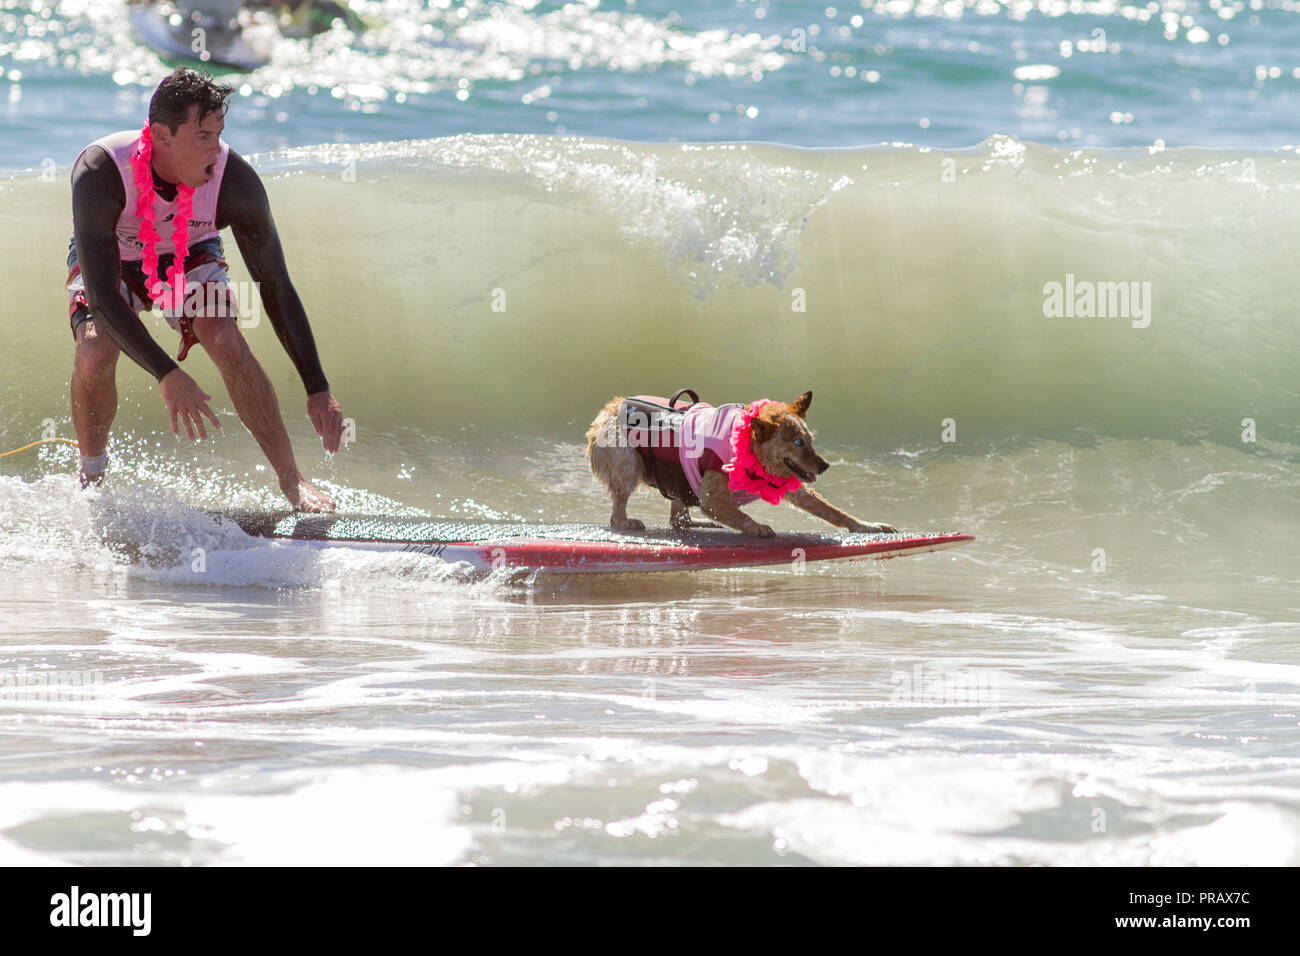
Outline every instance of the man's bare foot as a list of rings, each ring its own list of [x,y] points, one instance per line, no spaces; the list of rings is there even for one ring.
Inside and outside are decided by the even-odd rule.
[[[93,475],[89,475],[84,472],[78,472],[78,478],[82,489],[94,486],[102,485],[105,476],[104,472],[100,472]]]
[[[336,508],[334,500],[316,489],[300,475],[295,482],[291,480],[281,483],[281,489],[295,509],[299,511],[325,513],[334,512]]]

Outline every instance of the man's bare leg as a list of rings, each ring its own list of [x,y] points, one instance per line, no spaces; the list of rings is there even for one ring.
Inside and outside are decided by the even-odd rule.
[[[233,318],[198,316],[193,321],[195,334],[219,370],[240,420],[252,433],[278,477],[281,490],[295,508],[306,511],[334,511],[334,501],[313,487],[298,469],[274,389],[261,363],[253,354]]]
[[[110,337],[98,331],[93,320],[80,322],[76,329],[74,363],[70,386],[71,414],[83,464],[80,474],[82,485],[97,484],[103,479],[103,470],[91,471],[85,467],[84,460],[97,458],[105,454],[111,425],[117,411],[116,366],[120,350]]]

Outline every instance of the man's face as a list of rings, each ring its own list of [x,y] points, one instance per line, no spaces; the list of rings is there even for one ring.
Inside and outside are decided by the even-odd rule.
[[[197,118],[199,106],[192,103],[185,121],[173,135],[162,122],[153,125],[155,148],[164,153],[174,175],[187,185],[197,189],[211,180],[215,173],[215,165],[220,155],[220,135],[225,125],[222,111],[208,113],[201,122]]]

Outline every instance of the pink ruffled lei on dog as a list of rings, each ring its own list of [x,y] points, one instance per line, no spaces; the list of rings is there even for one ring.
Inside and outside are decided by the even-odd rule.
[[[731,490],[757,495],[763,500],[774,505],[779,504],[785,495],[798,490],[803,485],[800,480],[792,476],[784,479],[774,477],[766,471],[752,451],[751,438],[753,420],[770,400],[762,399],[751,404],[737,420],[730,439],[731,460],[723,465],[723,471],[729,473],[728,485]]]

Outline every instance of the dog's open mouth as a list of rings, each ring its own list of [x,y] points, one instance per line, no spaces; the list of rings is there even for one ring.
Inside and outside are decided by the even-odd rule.
[[[816,480],[815,475],[802,469],[788,458],[784,458],[783,462],[788,469],[798,478],[805,483],[812,483]]]

